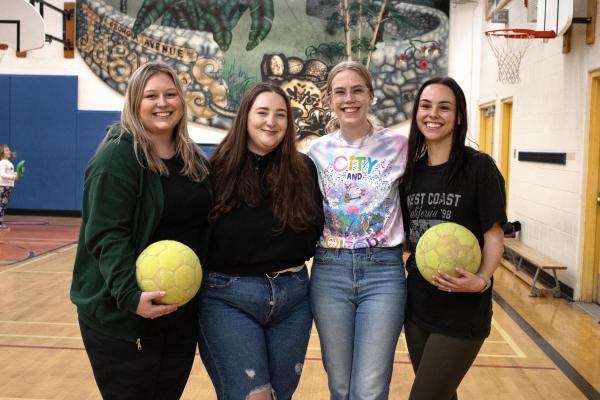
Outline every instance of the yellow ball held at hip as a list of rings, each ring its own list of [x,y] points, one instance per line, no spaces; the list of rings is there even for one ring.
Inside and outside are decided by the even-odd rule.
[[[481,250],[477,239],[473,233],[463,226],[455,223],[448,222],[439,224],[429,228],[421,237],[418,241],[415,254],[417,266],[422,276],[432,284],[432,275],[436,274],[440,271],[443,271],[453,276],[457,276],[456,268],[461,267],[470,272],[476,273],[479,268],[481,261]]]
[[[136,279],[141,290],[145,292],[163,290],[166,294],[154,301],[161,304],[174,304],[182,306],[195,296],[199,289],[202,279],[202,271],[199,259],[191,248],[179,242],[170,240],[163,240],[151,244],[139,255],[136,261]]]

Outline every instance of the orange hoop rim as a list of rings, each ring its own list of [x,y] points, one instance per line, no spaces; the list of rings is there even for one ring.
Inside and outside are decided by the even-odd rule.
[[[503,37],[509,39],[549,39],[556,38],[556,33],[553,31],[539,31],[528,29],[497,29],[495,30],[489,30],[485,32],[486,36],[491,37]]]
[[[7,50],[9,46],[7,45],[9,44],[1,43],[0,44],[0,50]]]

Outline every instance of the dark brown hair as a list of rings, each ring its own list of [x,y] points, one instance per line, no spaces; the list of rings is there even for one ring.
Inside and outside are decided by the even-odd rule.
[[[287,127],[282,141],[271,154],[272,159],[267,174],[267,181],[273,197],[273,214],[280,224],[280,231],[287,227],[295,231],[305,230],[312,225],[318,212],[315,202],[314,186],[312,182],[313,176],[305,159],[296,147],[293,116],[289,100],[282,89],[274,84],[261,82],[252,87],[242,100],[236,117],[227,135],[219,145],[211,161],[211,171],[214,177],[215,205],[210,214],[210,220],[214,221],[234,208],[246,205],[254,208],[260,204],[261,196],[261,188],[259,175],[255,167],[254,155],[248,150],[248,115],[257,97],[264,92],[276,93],[285,100],[287,114]]]
[[[446,186],[450,185],[458,176],[465,164],[465,153],[467,152],[465,142],[468,129],[468,125],[466,99],[463,91],[456,81],[450,77],[434,77],[425,82],[420,88],[414,101],[413,112],[409,134],[407,166],[403,178],[404,185],[408,190],[412,187],[414,172],[416,168],[416,164],[422,159],[427,156],[427,145],[425,137],[418,127],[417,120],[417,114],[422,93],[427,86],[434,84],[440,84],[446,86],[453,92],[456,102],[456,114],[454,130],[453,129],[452,145],[448,162],[448,172],[445,177],[445,182]]]

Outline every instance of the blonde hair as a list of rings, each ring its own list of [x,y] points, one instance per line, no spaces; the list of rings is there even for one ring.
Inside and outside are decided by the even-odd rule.
[[[361,63],[354,61],[342,61],[334,66],[328,73],[326,84],[322,97],[322,102],[330,108],[331,108],[332,83],[335,76],[341,72],[349,70],[357,73],[361,77],[370,93],[371,97],[374,97],[374,88],[371,75],[367,68]],[[334,112],[331,120],[326,124],[325,131],[328,133],[340,129],[340,121]],[[372,126],[375,125],[371,117],[368,117],[368,121]]]
[[[121,115],[120,126],[114,126],[110,128],[107,137],[111,134],[114,129],[121,129],[133,134],[134,150],[139,163],[143,165],[139,157],[139,149],[143,153],[148,167],[152,171],[163,176],[169,176],[169,171],[160,157],[155,151],[151,133],[144,127],[140,118],[140,105],[147,82],[152,76],[162,73],[170,77],[174,84],[183,107],[183,116],[174,129],[174,143],[175,153],[183,162],[182,174],[196,182],[202,181],[208,174],[208,170],[206,158],[198,147],[189,136],[187,124],[187,106],[182,86],[174,69],[162,61],[152,61],[141,66],[131,75],[125,96],[125,104]]]

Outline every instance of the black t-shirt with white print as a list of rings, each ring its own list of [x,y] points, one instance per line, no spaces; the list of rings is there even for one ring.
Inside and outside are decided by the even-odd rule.
[[[417,269],[414,253],[419,238],[429,227],[445,222],[453,222],[464,226],[474,233],[482,249],[484,244],[484,233],[496,223],[502,224],[506,221],[505,204],[505,183],[492,158],[467,147],[464,169],[450,186],[446,188],[445,181],[447,165],[427,166],[425,162],[420,163],[415,170],[411,189],[403,193],[403,207],[408,220],[408,234],[412,254],[407,262],[408,278],[407,318],[411,321],[429,332],[464,338],[482,339],[489,336],[492,312],[491,289],[481,293],[450,293],[441,291],[424,279]]]

